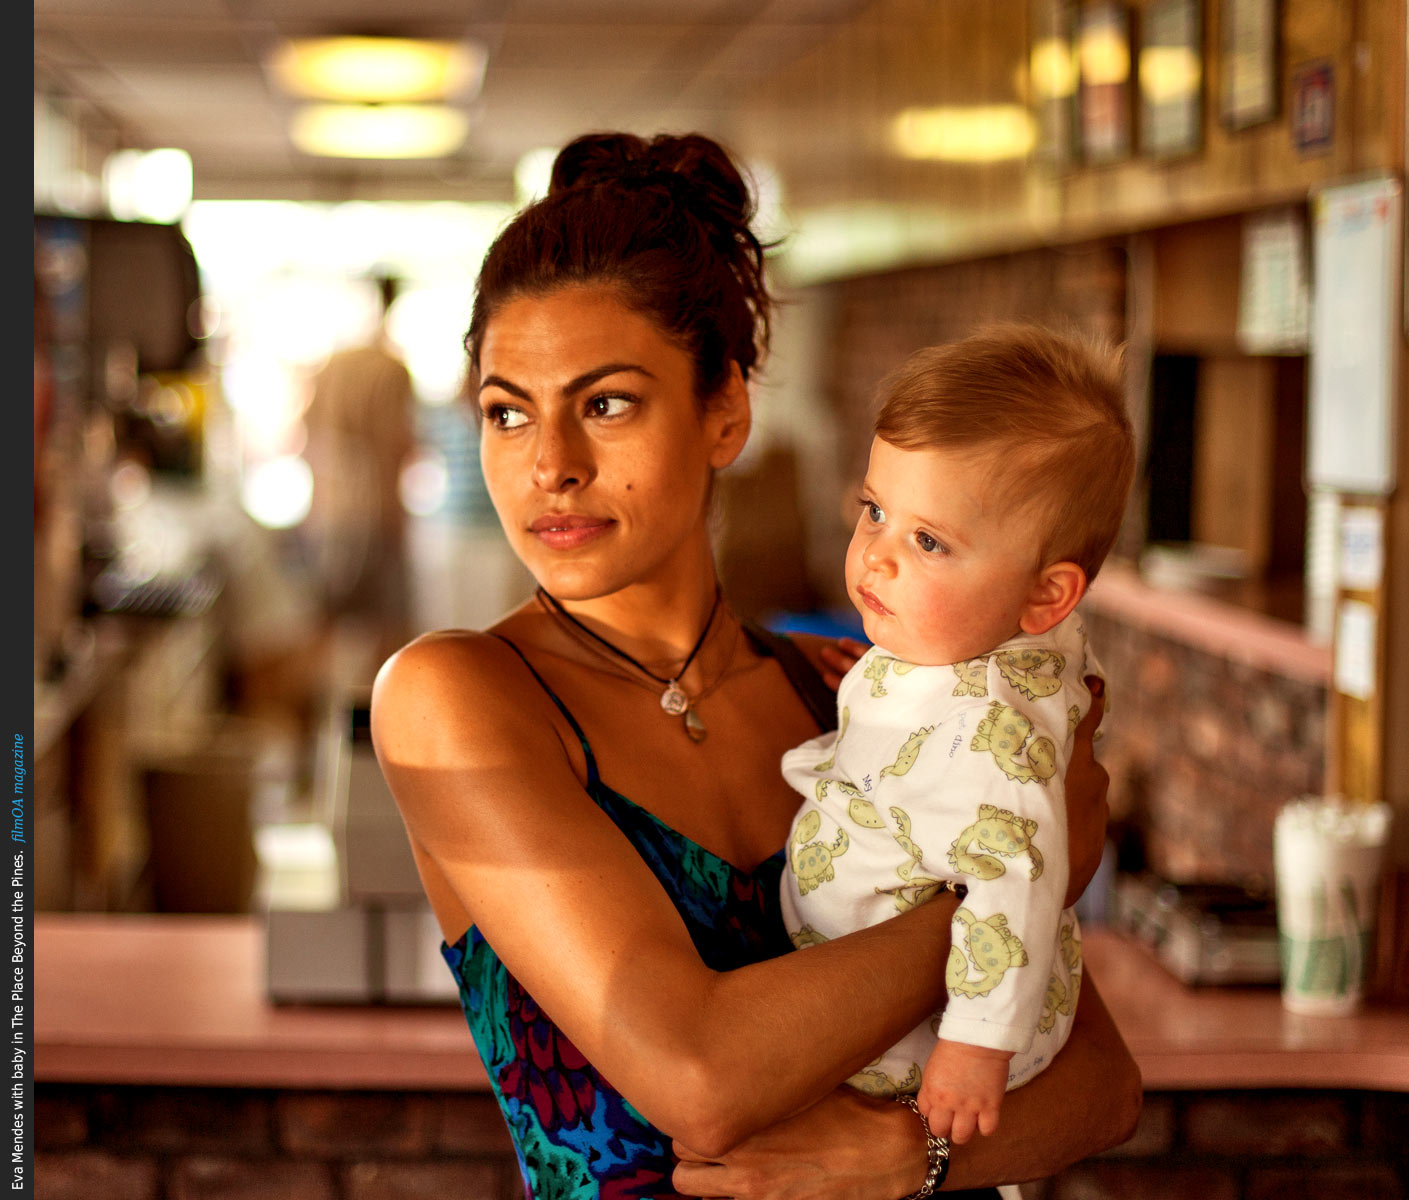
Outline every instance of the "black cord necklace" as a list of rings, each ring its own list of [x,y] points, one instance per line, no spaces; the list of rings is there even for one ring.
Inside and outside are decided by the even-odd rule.
[[[636,659],[595,632],[568,612],[559,601],[540,586],[535,590],[538,597],[555,613],[609,652],[624,660],[665,688],[660,697],[660,707],[671,716],[683,716],[685,728],[691,739],[697,742],[704,740],[706,731],[688,696],[677,682],[686,672],[707,638],[721,603],[721,589],[717,586],[709,617],[696,642],[678,671],[671,678],[664,678],[651,671]]]

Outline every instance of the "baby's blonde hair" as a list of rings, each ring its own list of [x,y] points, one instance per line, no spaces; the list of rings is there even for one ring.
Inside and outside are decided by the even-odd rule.
[[[1134,435],[1126,409],[1122,354],[1112,346],[1082,335],[1061,333],[1036,325],[1007,323],[987,326],[960,341],[919,350],[880,384],[875,434],[897,448],[969,450],[979,455],[1017,514],[1031,520],[1039,538],[1041,563],[1072,560],[1093,580],[1119,534],[1135,469]]]

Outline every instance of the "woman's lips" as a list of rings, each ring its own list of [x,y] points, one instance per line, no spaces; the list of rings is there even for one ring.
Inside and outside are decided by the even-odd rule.
[[[891,615],[889,609],[876,598],[876,596],[864,587],[857,587],[858,594],[870,609],[879,615],[884,616]]]
[[[567,514],[551,514],[535,519],[529,526],[529,531],[550,548],[560,550],[574,549],[586,544],[607,531],[615,523],[609,519]]]

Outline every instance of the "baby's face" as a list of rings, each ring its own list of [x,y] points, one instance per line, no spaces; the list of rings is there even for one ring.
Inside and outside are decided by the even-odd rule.
[[[982,655],[1019,632],[1024,609],[1039,578],[1039,546],[1029,520],[1012,517],[982,453],[934,449],[908,450],[875,438],[860,499],[860,515],[845,559],[848,594],[861,616],[868,639],[905,661],[925,665],[949,664]]]

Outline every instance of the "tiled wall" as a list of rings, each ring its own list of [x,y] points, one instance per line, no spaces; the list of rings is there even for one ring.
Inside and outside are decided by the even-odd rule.
[[[492,1096],[464,1093],[293,1091],[230,1088],[102,1087],[40,1084],[36,1089],[35,1200],[424,1200],[434,1196],[463,1200],[523,1200],[520,1175],[500,1112]]]
[[[1182,882],[1239,882],[1270,886],[1272,871],[1272,830],[1277,810],[1291,798],[1321,790],[1324,779],[1326,687],[1222,658],[1098,612],[1085,611],[1084,620],[1111,685],[1110,717],[1097,752],[1111,776],[1111,815],[1142,846],[1148,867],[1165,878]]]
[[[519,1177],[499,1112],[490,1096],[454,1093],[279,1092],[263,1090],[39,1085],[36,1106],[36,1200],[446,1200],[521,1200]],[[1295,1200],[1300,1197],[1399,1200],[1409,1184],[1409,1158],[1401,1132],[1409,1126],[1409,1094],[1307,1091],[1240,1091],[1148,1094],[1137,1134],[1125,1145],[1023,1189],[1025,1200]]]
[[[1299,1091],[1149,1093],[1135,1136],[1122,1146],[1076,1165],[1052,1179],[1022,1186],[1024,1200],[1309,1200],[1399,1200],[1409,1193],[1409,1155],[1401,1133],[1409,1124],[1409,1095],[1390,1093]]]

